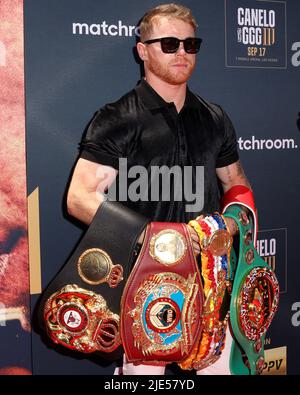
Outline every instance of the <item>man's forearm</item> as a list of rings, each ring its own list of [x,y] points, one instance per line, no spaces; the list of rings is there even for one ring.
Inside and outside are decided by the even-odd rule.
[[[240,161],[238,161],[234,163],[225,167],[217,169],[217,175],[221,182],[223,189],[224,193],[225,193],[231,188],[236,185],[243,185],[250,189],[252,189],[249,181],[246,176]]]
[[[68,194],[67,205],[68,213],[75,218],[87,225],[90,225],[99,207],[102,203],[105,197],[97,199],[93,196],[94,197],[88,196],[88,195],[84,197],[72,194]]]
[[[86,196],[86,199],[82,199],[82,197],[75,196],[70,194],[67,199],[67,205],[69,214],[83,223],[87,225],[90,225],[98,209],[104,200],[104,196],[99,196],[99,200],[94,198]],[[145,235],[145,229],[138,238],[138,244],[143,244],[144,239]]]

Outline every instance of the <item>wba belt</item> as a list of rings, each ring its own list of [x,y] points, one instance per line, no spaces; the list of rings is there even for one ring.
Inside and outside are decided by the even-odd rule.
[[[137,363],[147,363],[164,365],[169,362],[179,362],[188,356],[200,335],[202,327],[201,317],[203,308],[203,292],[200,274],[194,253],[192,249],[192,244],[186,224],[152,222],[147,227],[144,244],[124,290],[121,305],[121,338],[128,362]]]

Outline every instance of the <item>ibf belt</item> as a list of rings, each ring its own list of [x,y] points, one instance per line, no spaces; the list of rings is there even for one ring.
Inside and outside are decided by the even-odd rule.
[[[192,248],[191,239],[186,224],[152,222],[147,227],[144,244],[138,258],[125,287],[121,302],[121,339],[128,362],[138,363],[165,364],[169,362],[179,362],[189,355],[202,330],[201,318],[203,307],[203,290],[198,266]]]

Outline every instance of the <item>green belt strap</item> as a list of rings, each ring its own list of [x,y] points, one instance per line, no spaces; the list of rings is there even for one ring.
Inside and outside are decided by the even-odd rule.
[[[223,216],[234,219],[238,225],[239,231],[239,247],[236,251],[232,250],[231,264],[233,265],[232,271],[234,276],[230,306],[230,319],[234,342],[232,344],[230,358],[230,370],[233,375],[253,375],[261,373],[264,365],[264,342],[266,332],[270,325],[278,306],[279,296],[279,285],[276,277],[271,267],[260,257],[255,248],[253,242],[253,222],[251,218],[247,221],[243,215],[242,207],[238,205],[229,206]],[[235,251],[237,254],[237,258],[235,259]]]

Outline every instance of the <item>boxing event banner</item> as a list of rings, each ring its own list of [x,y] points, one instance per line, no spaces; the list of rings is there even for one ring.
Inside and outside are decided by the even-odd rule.
[[[23,16],[23,1],[17,0],[7,0],[0,3],[0,140],[0,170],[1,174],[0,191],[0,374],[31,374],[31,342],[29,304],[29,277],[28,254],[27,219],[25,135],[24,67]]]
[[[287,68],[287,52],[286,15],[286,2],[284,1],[230,0],[225,0],[226,54],[226,67],[283,68]]]

